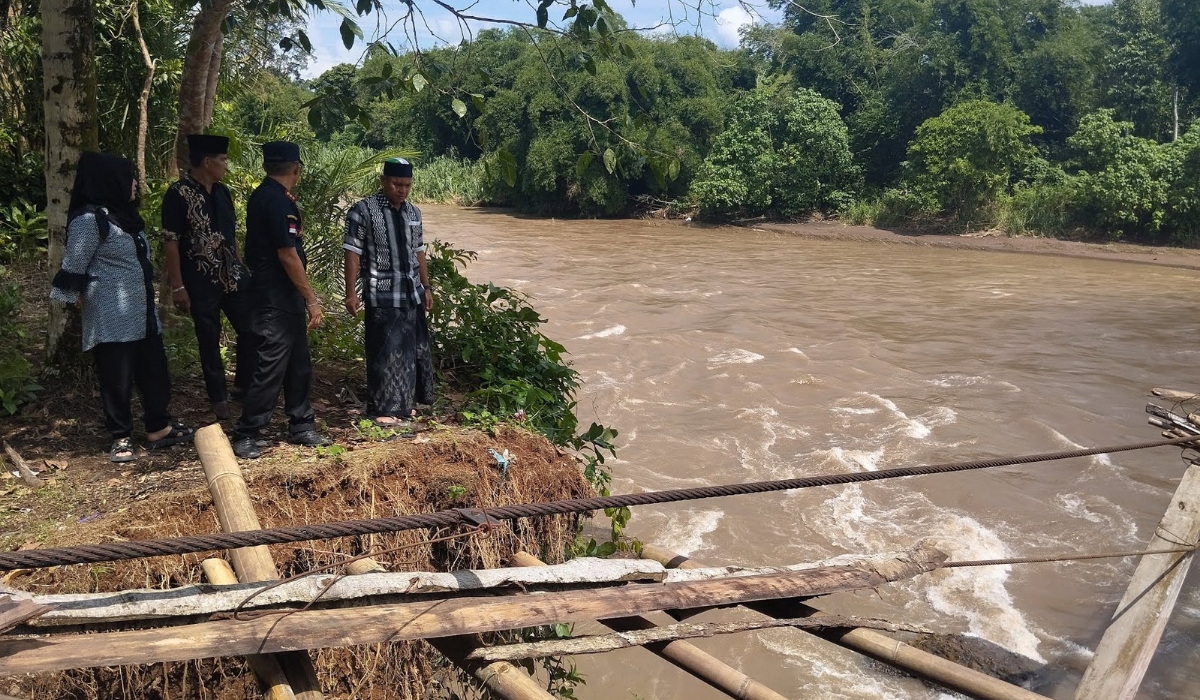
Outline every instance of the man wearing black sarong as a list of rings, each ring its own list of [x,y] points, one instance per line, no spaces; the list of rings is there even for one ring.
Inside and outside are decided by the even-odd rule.
[[[361,307],[356,283],[362,278],[362,303],[365,307],[365,332],[368,397],[368,413],[378,425],[386,427],[400,424],[413,414],[414,404],[432,404],[434,399],[431,348],[425,314],[433,305],[433,290],[429,283],[420,210],[407,200],[412,185],[413,167],[407,160],[395,158],[385,162],[381,182],[381,192],[358,202],[349,210],[343,246],[345,253],[346,309],[355,316]]]

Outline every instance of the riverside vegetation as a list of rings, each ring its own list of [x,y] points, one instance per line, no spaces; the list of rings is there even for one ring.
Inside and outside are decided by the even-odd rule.
[[[533,25],[480,31],[462,44],[406,53],[381,42],[367,46],[359,65],[338,65],[311,79],[299,78],[307,63],[306,13],[332,9],[344,13],[343,40],[355,43],[352,14],[368,15],[375,5],[290,1],[225,3],[224,47],[207,129],[233,137],[231,185],[241,202],[259,176],[255,144],[281,137],[301,142],[308,166],[298,196],[308,219],[313,276],[327,302],[340,301],[340,223],[346,204],[372,189],[376,164],[387,155],[405,155],[419,162],[414,198],[423,201],[503,205],[547,215],[614,216],[650,212],[688,214],[715,220],[839,216],[850,222],[919,229],[1002,228],[1010,232],[1187,245],[1200,243],[1200,19],[1191,0],[1121,0],[1085,7],[1069,0],[816,0],[809,4],[780,3],[782,22],[747,28],[737,49],[723,51],[702,37],[632,31],[604,2],[541,3]],[[612,435],[600,426],[580,434],[572,409],[578,378],[525,299],[511,290],[470,283],[461,272],[471,253],[437,245],[431,257],[435,283],[448,300],[430,318],[440,376],[465,397],[464,414],[486,422],[517,418],[562,444],[590,445],[596,475]],[[17,312],[40,285],[12,282],[45,262],[49,234],[45,208],[41,12],[60,0],[5,0],[0,8],[0,263],[18,272],[0,272],[0,412],[12,413],[37,394],[42,380],[59,381],[77,367],[39,365],[40,328]],[[134,154],[145,131],[145,218],[156,222],[158,202],[175,169],[174,144],[193,21],[216,4],[102,0],[88,4],[94,44],[88,44],[96,81],[91,147]],[[361,327],[341,316],[314,336],[317,359],[357,359]],[[187,319],[177,319],[167,340],[175,368],[187,372],[195,362]]]

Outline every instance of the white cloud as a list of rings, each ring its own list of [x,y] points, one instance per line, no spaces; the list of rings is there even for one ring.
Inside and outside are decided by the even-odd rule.
[[[733,6],[720,11],[715,19],[716,29],[716,43],[727,48],[738,46],[740,41],[739,30],[743,26],[756,23],[759,19],[740,6]]]

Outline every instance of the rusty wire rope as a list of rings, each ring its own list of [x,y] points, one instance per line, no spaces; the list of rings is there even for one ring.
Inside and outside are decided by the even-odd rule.
[[[1200,442],[1199,436],[1020,456],[869,471],[821,475],[791,479],[734,484],[502,506],[484,510],[460,509],[396,517],[343,521],[237,532],[136,541],[127,541],[0,553],[0,571],[117,561],[148,557],[178,555],[227,549],[432,528],[443,528],[461,524],[476,526],[493,521],[589,512],[597,510],[856,483],[1026,464]]]

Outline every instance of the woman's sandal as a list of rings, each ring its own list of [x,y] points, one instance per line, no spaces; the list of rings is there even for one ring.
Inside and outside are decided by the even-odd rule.
[[[126,463],[134,461],[135,457],[132,441],[127,437],[115,439],[110,449],[110,460],[114,463]]]
[[[179,422],[175,422],[170,425],[170,432],[162,438],[146,442],[147,449],[159,449],[168,447],[179,444],[190,442],[194,439],[195,433],[195,429],[185,426]]]

